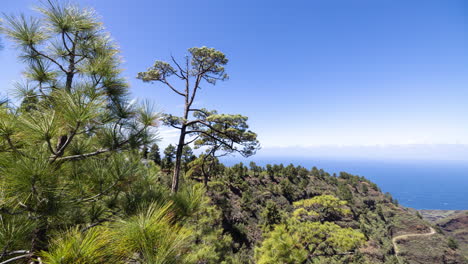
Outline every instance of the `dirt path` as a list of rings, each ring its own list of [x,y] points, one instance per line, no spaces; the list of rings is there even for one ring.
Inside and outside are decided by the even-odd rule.
[[[401,235],[397,236],[392,239],[392,243],[394,248],[395,254],[395,255],[401,263],[400,258],[398,258],[399,250],[397,245],[397,241],[399,240],[406,239],[411,237],[428,236],[435,234],[436,232],[432,227],[428,227],[430,228],[430,232],[428,233],[414,233]]]

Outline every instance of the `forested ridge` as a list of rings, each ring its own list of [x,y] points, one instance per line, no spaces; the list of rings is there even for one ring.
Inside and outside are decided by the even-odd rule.
[[[248,158],[261,148],[256,133],[249,129],[248,118],[240,114],[227,114],[201,107],[196,109],[193,104],[202,86],[209,92],[217,82],[229,80],[226,72],[227,56],[214,48],[198,47],[188,49],[187,56],[182,59],[172,57],[170,62],[157,61],[135,78],[152,83],[155,89],[173,93],[184,104],[183,115],[155,112],[151,102],[133,102],[128,82],[122,77],[121,60],[118,47],[97,17],[95,10],[48,0],[37,7],[37,16],[3,15],[1,29],[6,43],[15,45],[20,61],[25,64],[24,79],[15,84],[15,97],[2,100],[0,106],[0,263],[94,263],[257,263],[261,264],[312,263],[465,263],[451,239],[440,232],[431,235],[431,240],[407,241],[399,246],[397,255],[391,238],[414,233],[429,233],[431,226],[411,210],[402,207],[388,194],[383,194],[377,185],[364,178],[343,172],[338,175],[331,175],[321,169],[282,164],[259,166],[254,163],[225,166],[219,161],[222,156],[237,154]],[[180,131],[178,143],[162,149],[158,146],[158,129],[162,125]],[[424,252],[429,245],[432,251]]]

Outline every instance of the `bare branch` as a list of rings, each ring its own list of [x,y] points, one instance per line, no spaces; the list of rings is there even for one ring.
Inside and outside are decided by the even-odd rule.
[[[161,82],[163,82],[165,84],[176,93],[180,95],[185,97],[187,95],[183,93],[174,88],[167,80],[166,78],[162,79]]]
[[[66,50],[68,51],[69,55],[73,53],[72,52],[68,47],[67,43],[65,39],[65,33],[63,30],[61,36],[62,37],[62,41]],[[68,38],[70,39],[69,36]]]
[[[105,194],[114,187],[120,182],[120,179],[118,179],[110,186],[103,191],[93,196],[87,198],[83,198],[70,201],[68,202],[71,203],[80,202],[84,202],[91,201]]]
[[[189,77],[190,79],[189,69],[190,71],[189,64],[189,58],[187,57],[185,57],[186,63],[186,67],[187,73],[186,77],[188,77],[184,80],[186,80],[185,91],[186,89],[186,97],[185,99],[187,104],[187,99],[189,95],[190,82]]]
[[[17,260],[24,258],[27,258],[32,256],[34,254],[30,253],[29,254],[21,255],[10,259],[2,262],[0,264],[5,264],[10,263]]]
[[[179,127],[172,124],[168,124],[172,127],[180,130],[183,128],[181,127]]]
[[[213,126],[206,122],[202,120],[198,120],[198,123],[200,123],[211,129],[216,132],[225,136],[234,141],[234,139],[233,138],[229,136],[230,135],[217,129],[213,127]]]
[[[101,224],[112,220],[113,219],[109,217],[109,218],[102,219],[85,227],[80,230],[81,232],[85,232],[90,229]],[[114,216],[118,213],[116,212],[112,212],[112,216]]]
[[[179,76],[175,71],[176,76],[177,76],[182,79],[186,79],[187,77],[187,72],[182,69],[182,68],[171,54],[171,58],[174,63],[178,68],[181,74],[181,76]]]
[[[33,51],[38,55],[43,57],[49,60],[58,66],[64,73],[68,73],[68,71],[59,63],[54,59],[38,51],[33,45],[29,45],[29,46],[31,49]]]
[[[48,148],[51,153],[51,154],[56,155],[57,153],[53,150],[50,139],[48,137],[46,140],[48,147]]]
[[[22,156],[26,157],[31,158],[31,157],[22,152],[15,146],[14,145],[9,136],[6,136],[7,142],[9,146],[13,151],[14,152],[20,154]]]
[[[77,122],[76,126],[69,136],[66,141],[56,152],[52,161],[53,162],[60,156],[64,153],[65,149],[71,142],[76,134],[78,130],[81,125],[81,122]]]
[[[192,104],[195,98],[197,91],[200,87],[199,87],[201,79],[201,75],[198,75],[194,85],[193,91],[189,102],[188,105],[189,108]]]
[[[200,136],[199,135],[197,136],[192,140],[189,141],[183,144],[185,145],[183,146],[188,145],[192,143],[197,140]]]
[[[123,148],[122,147],[125,145],[129,143],[130,139],[128,139],[120,143],[114,148],[101,149],[94,152],[84,154],[80,154],[63,157],[57,158],[53,160],[61,161],[74,160],[79,160],[90,157],[100,155],[100,154],[118,150]],[[135,136],[139,135],[148,128],[148,126],[144,126],[141,130],[136,133]]]
[[[70,42],[73,42],[72,38],[70,36],[67,32],[64,32],[66,36]]]
[[[203,134],[211,138],[217,142],[221,143],[220,144],[225,146],[231,149],[233,149],[233,145],[231,144],[229,144],[217,138],[210,134],[205,132],[206,131],[197,130],[193,130],[191,131],[187,131],[186,134],[197,133]]]
[[[193,120],[188,122],[184,125],[189,126],[199,123],[201,123],[202,120],[196,119],[198,120]]]
[[[58,161],[75,160],[79,160],[90,157],[98,155],[104,153],[112,151],[111,149],[101,149],[94,152],[83,154],[74,155],[57,158],[54,160]]]
[[[5,253],[5,255],[10,255],[23,254],[27,254],[31,252],[28,250],[16,250],[14,251],[10,251]]]
[[[206,117],[210,114],[209,113],[201,109],[197,109],[191,108],[187,110],[190,112],[198,112],[203,113]]]

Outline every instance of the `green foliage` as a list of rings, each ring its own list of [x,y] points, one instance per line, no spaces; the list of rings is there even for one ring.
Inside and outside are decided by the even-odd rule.
[[[345,216],[351,213],[350,209],[346,207],[347,203],[346,201],[342,201],[335,197],[331,195],[321,195],[315,197],[311,199],[301,200],[293,203],[294,208],[296,208],[293,213],[293,217],[303,220],[307,219],[312,220],[317,220],[321,222],[338,220],[341,216]]]
[[[350,203],[353,203],[353,194],[349,187],[344,183],[339,183],[338,186],[338,196],[342,199]]]
[[[159,150],[159,146],[157,144],[153,144],[150,149],[148,154],[148,158],[154,162],[155,164],[160,166],[161,164],[161,158]]]
[[[369,190],[368,187],[368,185],[367,184],[363,184],[362,187],[362,192],[365,194],[367,194]]]
[[[119,52],[100,22],[97,20],[97,16],[92,9],[84,9],[68,4],[63,5],[53,0],[35,9],[41,14],[41,18],[21,16],[5,16],[5,22],[1,29],[8,37],[16,43],[22,52],[21,57],[28,65],[25,75],[30,82],[33,93],[29,94],[43,99],[52,93],[55,88],[63,88],[70,91],[81,85],[86,86],[92,86],[96,92],[107,97],[110,102],[121,103],[127,95],[127,84],[119,75],[120,71],[118,67],[120,63]]]
[[[190,252],[187,257],[189,263],[231,263],[229,260],[233,258],[232,243],[232,239],[230,235],[225,233],[222,224],[222,215],[217,206],[213,205],[211,200],[206,196],[202,195],[199,208],[187,221],[190,229],[193,233]],[[197,189],[202,190],[198,186]],[[176,194],[179,195],[180,191]]]
[[[86,264],[111,263],[123,263],[123,256],[120,256],[114,252],[111,246],[116,242],[113,237],[109,229],[100,227],[92,228],[85,232],[81,231],[76,227],[56,238],[51,243],[49,250],[41,252],[40,255],[43,261],[50,264],[64,264],[81,263]]]
[[[277,225],[273,231],[268,234],[260,247],[256,248],[255,252],[256,264],[282,264],[286,263],[289,264],[302,263],[308,258],[308,253],[306,249],[300,245],[299,238],[296,233],[290,233],[286,225],[282,224],[283,225]]]
[[[204,72],[209,71],[209,74],[204,74],[205,79],[208,83],[215,84],[217,80],[225,80],[229,77],[225,72],[224,64],[225,65],[229,62],[225,55],[221,52],[213,48],[201,47],[195,47],[188,50],[192,57],[191,64],[193,70],[192,75],[198,76]]]
[[[261,213],[260,218],[261,216],[261,223],[264,227],[265,230],[270,230],[273,226],[278,224],[281,223],[282,219],[282,215],[276,203],[272,202],[273,201],[268,200],[265,207]]]
[[[198,121],[193,127],[194,130],[201,131],[199,134],[199,138],[194,142],[195,148],[208,147],[206,151],[209,155],[213,155],[217,152],[220,152],[224,154],[237,152],[246,157],[253,155],[259,147],[259,143],[256,134],[248,129],[247,120],[249,119],[245,116],[239,115],[219,114],[215,111],[209,111],[205,109],[201,109],[193,114]]]
[[[137,151],[154,140],[151,128],[155,126],[159,117],[148,104],[131,104],[127,99],[127,85],[120,76],[118,50],[96,18],[93,11],[69,5],[63,5],[50,1],[38,10],[42,17],[28,19],[23,16],[6,16],[2,31],[19,46],[21,58],[27,67],[25,73],[27,86],[17,86],[19,96],[25,96],[20,107],[5,105],[0,106],[0,209],[2,213],[0,231],[0,259],[4,260],[10,251],[30,250],[35,254],[48,248],[48,237],[67,231],[74,240],[65,240],[71,248],[81,247],[91,252],[97,252],[87,244],[96,239],[92,234],[79,234],[77,225],[98,225],[124,216],[130,207],[135,206],[135,196],[132,188],[148,179],[150,171],[141,161]],[[80,252],[57,247],[50,247],[55,253],[69,251],[70,255],[63,256],[69,259],[81,259]],[[154,184],[148,184],[142,192],[149,197]],[[149,200],[143,199],[136,209]]]
[[[184,172],[187,172],[189,167],[189,164],[197,158],[193,153],[193,151],[191,147],[187,145],[183,147],[182,152],[182,157],[181,157],[184,170]]]
[[[27,218],[23,216],[10,216],[3,212],[0,216],[0,247],[5,251],[10,251],[12,250],[26,248],[28,245],[27,241],[31,238],[31,234],[35,227],[34,222]],[[17,239],[21,237],[23,239]]]
[[[204,188],[199,184],[194,184],[192,185],[188,184],[182,188],[178,193],[173,195],[171,198],[174,203],[175,207],[179,216],[184,217],[188,217],[192,216],[201,209],[204,197],[203,197],[205,192]]]
[[[453,238],[451,236],[448,240],[448,247],[452,249],[453,250],[454,250],[458,249],[459,245],[457,241]]]
[[[250,169],[255,177],[257,176],[261,176],[261,174],[263,170],[261,166],[256,165],[255,161],[254,163],[252,160],[249,164]]]
[[[176,148],[171,144],[170,144],[165,148],[164,153],[164,157],[162,160],[162,167],[166,169],[172,169],[174,165],[173,166],[175,156],[176,154]]]
[[[186,263],[184,255],[188,248],[188,243],[192,234],[190,230],[174,222],[174,215],[171,211],[172,203],[161,207],[155,204],[150,205],[146,211],[124,220],[123,219],[111,224],[99,227],[93,227],[86,230],[81,230],[76,227],[56,237],[51,243],[50,250],[39,253],[45,263],[58,264],[65,264],[80,263],[85,264],[110,263],[126,263],[130,260],[142,263],[163,264],[168,263]]]
[[[281,190],[281,191],[284,197],[286,197],[289,201],[293,201],[296,197],[295,198],[295,193],[296,189],[289,179],[284,179],[279,183]]]
[[[146,72],[142,72],[138,73],[137,78],[140,79],[145,82],[158,81],[163,81],[168,77],[176,73],[175,69],[168,63],[160,61],[156,61],[153,66],[153,67],[149,68]]]
[[[397,202],[399,201],[392,197],[392,195],[390,193],[386,192],[385,195],[385,196],[388,200],[390,202],[394,204],[394,205],[398,205],[399,203]]]
[[[306,222],[292,221],[285,225],[283,224],[276,226],[274,230],[270,232],[262,243],[261,247],[256,248],[255,255],[258,263],[269,263],[273,264],[278,263],[303,263],[307,260],[317,258],[323,256],[334,256],[338,254],[348,252],[357,249],[364,241],[364,235],[358,231],[348,228],[343,228],[333,223],[327,222],[323,223],[315,222]]]
[[[186,172],[187,177],[201,181],[200,178],[203,178],[203,180],[205,187],[208,187],[208,181],[212,178],[218,175],[219,176],[224,172],[225,166],[220,163],[219,159],[211,155],[201,154],[199,157],[192,161],[187,165],[188,169],[187,174]]]
[[[154,205],[149,206],[147,211],[126,220],[122,220],[116,223],[112,228],[119,239],[117,242],[119,250],[123,251],[127,257],[132,258],[136,255],[136,260],[145,263],[159,264],[168,263],[184,263],[184,253],[187,249],[191,231],[174,222],[174,214],[170,213],[171,204],[161,207]]]
[[[313,221],[313,217],[323,215],[322,220],[329,220],[331,215],[345,214],[349,213],[349,209],[345,208],[346,202],[342,201],[330,195],[322,195],[310,199],[298,201],[294,203],[295,210],[285,224],[276,225],[274,230],[268,233],[261,246],[256,248],[255,253],[255,257],[258,263],[305,263],[305,261],[316,259],[322,257],[332,257],[346,253],[351,253],[364,243],[365,239],[365,235],[354,229],[341,227],[334,223],[326,221],[318,222]]]
[[[333,223],[329,222],[322,223],[316,222],[302,222],[292,225],[292,231],[299,235],[299,240],[305,247],[309,252],[313,252],[313,255],[330,255],[332,256],[337,254],[351,251],[357,249],[365,240],[364,235],[358,231],[348,228],[343,228]]]

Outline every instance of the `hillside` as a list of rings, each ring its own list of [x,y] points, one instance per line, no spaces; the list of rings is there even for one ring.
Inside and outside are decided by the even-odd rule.
[[[457,242],[452,244],[453,247],[458,247],[460,251],[464,256],[468,258],[468,210],[420,210],[421,215],[427,220],[434,224],[448,236],[449,236]]]
[[[253,249],[264,237],[266,224],[284,221],[285,214],[293,210],[293,202],[326,194],[335,196],[342,200],[347,201],[347,205],[351,211],[351,215],[342,219],[335,221],[338,225],[359,230],[365,234],[366,242],[358,251],[352,260],[338,259],[339,263],[464,263],[459,251],[450,249],[448,245],[448,237],[440,233],[433,234],[426,236],[410,236],[396,241],[399,252],[397,258],[391,238],[408,234],[424,234],[431,231],[431,224],[423,220],[412,210],[401,207],[389,194],[383,194],[377,186],[364,178],[343,173],[338,176],[331,175],[314,167],[311,172],[301,167],[277,165],[272,166],[268,165],[266,169],[251,164],[251,170],[241,164],[229,168],[225,168],[222,176],[215,179],[209,183],[209,195],[223,212],[223,227],[225,231],[230,233],[235,241],[236,251],[245,256],[253,256]],[[272,215],[277,215],[276,221]]]

